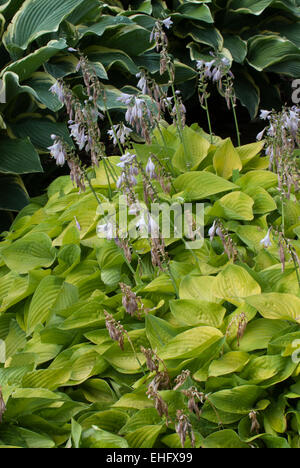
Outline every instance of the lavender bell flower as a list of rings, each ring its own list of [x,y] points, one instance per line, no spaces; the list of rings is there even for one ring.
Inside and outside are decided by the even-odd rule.
[[[263,137],[266,130],[266,128],[264,128],[257,136],[257,138],[256,136],[257,141],[261,141]]]
[[[172,22],[171,17],[170,17],[166,18],[166,19],[162,21],[163,25],[168,29],[170,29],[173,24],[173,20]]]
[[[268,118],[271,113],[271,111],[263,110],[261,110],[260,113],[260,119],[265,120]]]
[[[146,168],[146,172],[148,176],[152,179],[156,177],[155,169],[155,165],[152,160],[151,157],[149,157]]]
[[[60,141],[56,141],[55,143],[47,148],[50,152],[51,156],[56,160],[56,164],[59,166],[63,166],[65,163],[66,159],[66,155],[65,150],[61,142]],[[54,135],[51,136],[54,137]]]
[[[50,92],[51,90],[52,94],[56,95],[60,102],[64,104],[64,92],[63,85],[57,81],[55,84],[50,87]]]
[[[147,94],[148,92],[147,80],[144,74],[140,73],[139,73],[135,76],[140,79],[139,80],[137,84],[137,87],[141,90],[143,94]]]
[[[260,244],[263,245],[264,248],[267,248],[271,246],[272,244],[270,238],[270,233],[272,228],[270,227],[268,231],[266,236],[260,241]]]

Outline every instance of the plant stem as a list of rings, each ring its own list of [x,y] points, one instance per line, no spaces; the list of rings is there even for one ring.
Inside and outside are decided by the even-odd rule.
[[[237,140],[238,146],[241,146],[240,135],[238,122],[235,108],[235,104],[233,98],[231,97],[230,99],[233,112],[235,125],[237,137]]]
[[[208,104],[208,100],[206,96],[205,97],[205,107],[207,118],[208,124],[211,140],[211,144],[213,144],[213,138],[211,122],[209,110]]]
[[[111,117],[108,109],[106,105],[105,100],[104,101],[105,111],[107,115],[109,122],[114,134],[115,139],[116,139],[119,149],[121,156],[123,153],[123,149],[119,140],[116,133]]]

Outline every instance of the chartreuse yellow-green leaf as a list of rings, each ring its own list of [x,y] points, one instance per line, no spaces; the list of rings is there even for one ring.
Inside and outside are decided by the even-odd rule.
[[[261,152],[264,146],[265,142],[263,141],[257,141],[259,142],[252,143],[238,147],[235,148],[235,149],[239,156],[241,160],[243,167],[247,164]]]
[[[160,356],[163,359],[175,359],[195,357],[197,356],[212,344],[223,336],[223,335],[218,329],[207,326],[202,326],[193,328],[179,334],[168,342],[164,349],[161,351]]]
[[[239,187],[223,178],[209,172],[205,171],[195,171],[193,172],[187,172],[181,175],[174,181],[174,185],[175,189],[179,192],[184,192],[185,198],[187,200],[199,200],[207,198],[218,193],[231,191]]]
[[[295,322],[300,323],[300,298],[296,296],[291,294],[279,293],[266,293],[258,295],[252,297],[248,297],[246,300],[250,305],[257,309],[260,314],[266,319],[283,320],[289,320]]]
[[[257,402],[263,394],[263,389],[257,386],[253,385],[242,385],[229,389],[221,390],[210,395],[209,398],[210,402],[217,408],[225,412],[240,414],[247,414],[254,409]]]
[[[230,220],[236,220],[251,221],[254,217],[253,213],[253,209],[254,202],[252,198],[246,194],[238,191],[230,193],[221,198],[220,200],[216,201],[209,213],[210,216],[224,218]]]
[[[242,171],[242,163],[239,154],[235,149],[232,143],[230,138],[227,138],[218,148],[215,153],[213,159],[213,165],[216,171],[217,175],[226,179],[231,179],[234,170]]]
[[[219,273],[214,282],[212,292],[218,297],[229,301],[235,303],[239,304],[241,299],[258,294],[260,294],[261,290],[260,286],[244,268],[240,266],[231,264],[226,267],[223,271]]]
[[[203,137],[198,133],[185,125],[182,135],[185,144],[181,143],[174,155],[172,160],[172,164],[179,170],[183,172],[197,169],[202,160],[206,158],[208,151],[210,147],[210,143]]]
[[[192,326],[201,325],[207,325],[212,326],[218,328],[222,325],[223,319],[226,312],[225,308],[218,304],[213,303],[196,299],[181,299],[170,301],[170,305],[171,311],[179,324]]]
[[[216,377],[232,373],[233,372],[238,372],[242,370],[249,360],[250,356],[246,353],[241,351],[233,351],[225,354],[220,358],[218,360],[214,360],[211,364],[209,368],[209,377]]]
[[[212,289],[215,277],[211,276],[193,275],[187,275],[181,281],[179,289],[179,293],[180,299],[198,299],[209,302],[219,303],[221,300],[212,294]]]
[[[51,239],[45,233],[31,233],[26,236],[16,241],[8,247],[4,248],[2,251],[3,258],[7,266],[12,270],[21,274],[25,274],[34,269],[42,267],[50,267],[53,263],[56,257],[56,249],[52,245]]]
[[[65,283],[63,279],[52,275],[43,279],[38,286],[34,294],[30,305],[26,322],[27,326],[26,327],[28,334],[32,332],[36,325],[44,323],[50,315],[52,310],[62,310],[70,305],[78,299],[78,295],[77,288],[69,283]]]
[[[247,448],[251,448],[246,443],[242,441],[234,430],[230,429],[225,429],[220,431],[213,433],[206,437],[202,444],[202,447],[211,449],[214,448],[220,448],[218,449],[225,448],[230,449]]]

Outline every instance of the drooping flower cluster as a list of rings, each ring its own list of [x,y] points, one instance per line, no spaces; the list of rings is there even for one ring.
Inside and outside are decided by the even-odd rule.
[[[235,244],[229,233],[229,231],[223,226],[222,222],[218,219],[216,219],[211,227],[208,232],[210,239],[211,243],[216,235],[220,238],[223,245],[224,250],[228,257],[228,258],[234,262],[237,258],[239,254],[239,253]]]
[[[51,157],[55,159],[57,165],[62,167],[65,163],[67,159],[67,152],[66,145],[62,142],[61,138],[56,135],[52,134],[54,135],[51,135],[51,139],[55,142],[52,145],[47,148],[50,152]]]
[[[124,146],[126,142],[132,131],[133,130],[128,127],[127,127],[122,123],[114,125],[113,126],[113,127],[107,132],[114,145],[117,145],[119,141]]]
[[[260,114],[260,118],[268,122],[268,124],[257,136],[257,140],[260,141],[264,138],[266,147],[265,152],[269,159],[269,169],[277,173],[278,177],[278,186],[281,196],[290,199],[293,187],[296,193],[299,189],[300,174],[298,158],[294,150],[300,147],[300,109],[295,106],[291,108],[283,108],[281,112],[270,111],[266,110],[261,110]]]
[[[125,115],[125,119],[149,144],[150,140],[150,131],[154,124],[152,113],[144,98],[134,95],[122,94],[117,100],[127,106],[127,110]]]

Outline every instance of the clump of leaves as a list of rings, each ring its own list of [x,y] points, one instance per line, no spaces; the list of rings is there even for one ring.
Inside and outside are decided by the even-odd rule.
[[[120,189],[108,174],[103,159],[92,170],[87,170],[91,184],[80,194],[68,176],[59,177],[49,186],[45,197],[35,199],[20,213],[0,244],[0,339],[4,342],[6,354],[0,367],[1,405],[0,444],[30,447],[78,446],[87,447],[191,447],[295,447],[299,445],[297,400],[300,395],[299,386],[297,345],[300,335],[298,266],[286,255],[284,272],[278,245],[282,220],[280,203],[276,203],[278,192],[278,176],[269,170],[269,157],[261,155],[263,141],[235,148],[230,139],[212,138],[196,125],[185,126],[180,134],[176,123],[154,130],[149,144],[133,144],[130,154],[135,154],[137,184],[123,184]],[[142,199],[145,181],[152,185],[155,198],[170,204],[176,199],[193,204],[204,202],[204,243],[194,250],[186,248],[186,238],[180,239],[175,235],[164,239],[164,258],[160,266],[153,260],[151,239],[139,235],[130,240],[130,262],[117,238],[99,238],[99,227],[108,224],[106,202],[119,209],[119,191],[127,188],[135,199]],[[289,199],[285,203],[285,236],[299,257],[299,194],[293,185]],[[170,170],[166,160],[170,160],[173,175],[167,192],[150,173],[159,169],[170,179]],[[124,170],[122,156],[108,158],[119,177]],[[144,224],[160,230],[148,217]],[[188,147],[187,154],[182,148],[182,134]],[[133,224],[142,220],[132,212]],[[151,153],[154,167],[147,167]],[[235,249],[232,256],[229,244]]]

